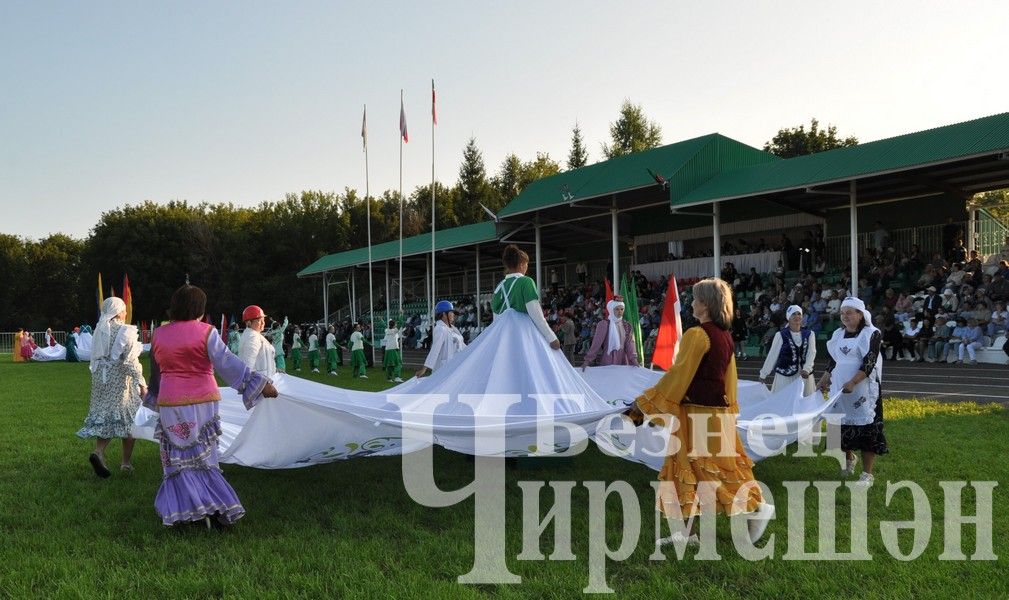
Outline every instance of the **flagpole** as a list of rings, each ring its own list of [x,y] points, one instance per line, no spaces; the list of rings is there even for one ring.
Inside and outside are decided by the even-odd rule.
[[[435,260],[436,254],[435,229],[436,231],[435,210],[435,128],[436,123],[435,100],[435,93],[434,80],[432,79],[432,155],[431,202],[431,288],[429,306],[432,310],[436,296],[436,264]]]
[[[402,317],[403,311],[403,205],[402,171],[403,159],[403,143],[402,126],[399,138],[399,242],[399,266],[398,289],[398,315]],[[403,103],[403,91],[401,88],[401,121],[404,114]]]
[[[372,246],[370,220],[370,186],[366,121],[366,104],[364,110],[362,133],[363,137],[365,161],[366,187],[366,213],[368,256],[369,306],[369,315],[371,331],[371,348],[373,363],[375,362],[375,333],[373,291],[372,256]]]

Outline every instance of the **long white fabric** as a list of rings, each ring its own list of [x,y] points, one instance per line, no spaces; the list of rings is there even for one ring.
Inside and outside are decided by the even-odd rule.
[[[35,349],[32,354],[32,360],[37,361],[62,361],[66,360],[66,348],[58,343],[54,346],[40,346]]]
[[[86,332],[80,332],[82,333],[72,334],[77,336],[77,345],[76,350],[79,360],[86,362],[89,362],[91,357],[93,341],[93,334]]]
[[[263,401],[250,412],[246,412],[236,391],[223,387],[220,411],[223,432],[220,442],[222,462],[260,468],[291,468],[359,457],[404,454],[434,444],[462,453],[510,456],[548,456],[563,452],[575,443],[594,436],[599,425],[619,416],[628,403],[663,374],[632,366],[593,367],[582,373],[572,367],[560,351],[552,350],[527,316],[508,309],[469,345],[429,377],[411,380],[383,392],[356,392],[277,373],[274,379],[280,397]],[[818,419],[831,404],[815,397],[800,399],[797,387],[771,397],[765,387],[755,382],[740,382],[740,404],[749,420],[763,412],[784,414],[796,435],[784,434],[783,438],[794,440],[800,431],[802,418]],[[635,435],[605,433],[594,438],[602,448],[616,452],[623,446],[633,446]],[[157,414],[142,408],[138,414],[134,435],[152,441]],[[658,466],[631,452],[624,458]],[[644,426],[638,430],[652,435],[653,427]],[[419,439],[418,432],[430,433]]]

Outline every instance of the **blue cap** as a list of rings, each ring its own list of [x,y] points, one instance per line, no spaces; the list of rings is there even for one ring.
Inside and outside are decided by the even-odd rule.
[[[455,312],[454,307],[451,301],[446,300],[442,300],[436,304],[434,312],[436,316],[440,315],[447,312]]]

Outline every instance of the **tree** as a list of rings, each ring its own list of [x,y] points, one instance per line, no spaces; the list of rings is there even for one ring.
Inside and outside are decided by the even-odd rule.
[[[842,139],[838,137],[836,125],[829,125],[826,131],[819,129],[819,123],[816,118],[812,118],[808,132],[803,125],[786,129],[780,129],[776,135],[764,145],[763,150],[783,158],[787,158],[816,153],[841,147],[853,146],[858,144],[858,140],[854,135]]]
[[[523,167],[522,162],[516,154],[511,153],[505,157],[501,165],[499,173],[493,180],[493,184],[503,198],[509,201],[517,196],[521,191],[520,180],[521,182]]]
[[[971,201],[976,208],[982,208],[986,210],[995,218],[1002,222],[1003,225],[1009,226],[1009,189],[1001,189],[978,194],[974,195]]]
[[[518,183],[518,193],[525,189],[529,184],[536,180],[556,174],[560,172],[560,165],[550,157],[548,153],[543,153],[537,152],[536,159],[523,163],[520,173],[520,177]]]
[[[610,131],[612,143],[608,146],[603,143],[602,150],[604,156],[608,159],[654,148],[661,144],[661,126],[647,119],[641,106],[632,104],[628,99],[622,103],[618,120],[610,124]]]
[[[580,128],[576,122],[572,132],[572,142],[571,149],[568,156],[567,163],[567,169],[571,170],[583,167],[588,163],[588,155],[581,132]]]
[[[459,191],[456,211],[460,224],[469,224],[479,222],[485,219],[485,214],[480,205],[482,204],[494,212],[500,209],[503,204],[502,196],[491,185],[487,178],[482,154],[476,145],[475,137],[470,139],[464,149],[462,162],[459,172],[459,180],[457,186]]]

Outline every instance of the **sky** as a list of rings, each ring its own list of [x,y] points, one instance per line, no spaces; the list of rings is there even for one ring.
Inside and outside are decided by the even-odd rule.
[[[360,132],[364,104],[368,109],[370,188],[373,194],[399,187],[399,104],[402,89],[411,139],[403,148],[403,187],[406,192],[431,181],[432,145],[430,87],[433,78],[439,95],[433,157],[438,181],[455,183],[464,144],[474,136],[491,174],[510,152],[527,161],[542,151],[564,164],[577,120],[594,163],[625,98],[638,105],[662,128],[664,144],[716,132],[760,148],[778,129],[818,120],[864,142],[1009,111],[1009,78],[1004,76],[1009,2],[825,2],[809,1],[643,2],[441,1],[419,2],[201,2],[63,2],[0,0],[0,232],[37,239],[58,232],[85,238],[104,212],[128,204],[182,200],[253,206],[304,190],[365,189],[365,171]]]

